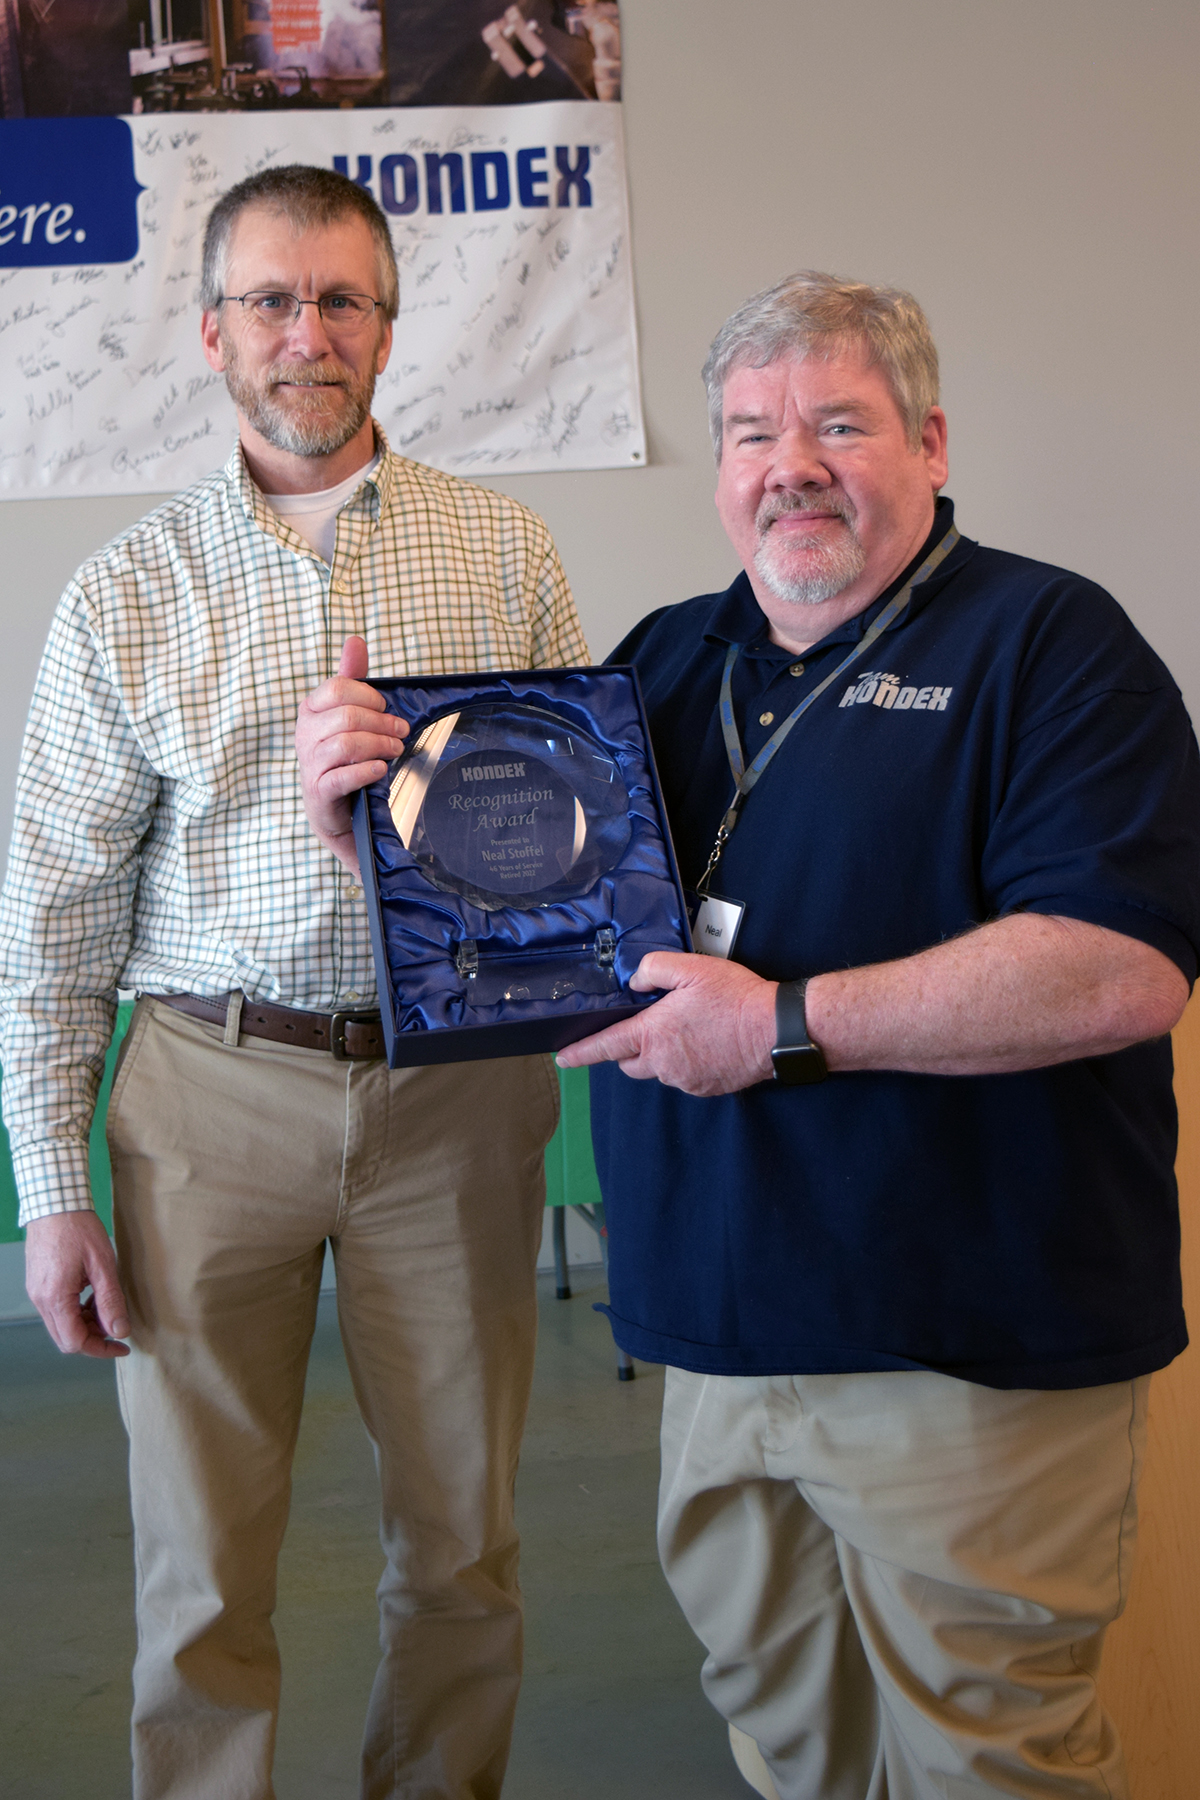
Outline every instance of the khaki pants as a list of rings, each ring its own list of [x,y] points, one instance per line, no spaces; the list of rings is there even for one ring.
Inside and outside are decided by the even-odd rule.
[[[127,1039],[109,1110],[116,1241],[133,1323],[133,1352],[117,1369],[130,1445],[139,1627],[133,1732],[136,1800],[269,1800],[280,1668],[270,1620],[325,1239],[336,1254],[339,1320],[355,1392],[377,1458],[382,1494],[381,1661],[370,1702],[363,1749],[363,1800],[489,1800],[500,1793],[520,1675],[521,1621],[512,1494],[531,1375],[536,1318],[534,1276],[544,1200],[542,1154],[557,1115],[557,1087],[548,1058],[529,1058],[390,1072],[383,1064],[335,1062],[328,1054],[248,1039],[226,1048],[220,1029],[143,999]]]
[[[999,1391],[924,1372],[761,1378],[707,1377],[669,1369],[666,1384],[659,1539],[664,1571],[689,1621],[709,1652],[701,1675],[708,1697],[729,1722],[759,1743],[782,1800],[972,1800],[987,1795],[1128,1800],[1122,1753],[1094,1686],[1105,1627],[1124,1607],[1136,1526],[1135,1485],[1143,1451],[1148,1381],[1060,1392]]]

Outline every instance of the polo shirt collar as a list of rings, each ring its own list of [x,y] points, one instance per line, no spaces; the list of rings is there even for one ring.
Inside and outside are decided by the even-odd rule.
[[[770,624],[757,601],[744,569],[715,603],[703,634],[706,641],[721,644],[740,643],[745,654],[789,659],[793,653],[769,640]],[[810,647],[810,654],[828,644],[857,642],[894,595],[900,590],[949,530],[954,518],[953,500],[940,495],[935,502],[935,517],[931,530],[915,557],[869,606]],[[973,540],[961,539],[949,556],[914,592],[904,614],[886,629],[896,629],[923,608],[944,583],[977,548]]]

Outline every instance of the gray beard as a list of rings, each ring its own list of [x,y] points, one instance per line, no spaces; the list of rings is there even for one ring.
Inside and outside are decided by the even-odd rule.
[[[755,571],[775,597],[793,605],[815,606],[835,597],[860,577],[866,564],[866,552],[854,529],[853,511],[848,502],[825,506],[764,501],[756,518],[761,538],[754,559]],[[793,574],[786,566],[787,552],[772,542],[768,527],[777,518],[808,512],[819,513],[834,511],[846,523],[848,530],[844,539],[808,552],[809,566],[804,575]]]
[[[373,365],[365,377],[357,378],[341,364],[312,364],[304,367],[316,386],[320,377],[336,376],[343,385],[333,391],[339,404],[333,413],[315,410],[307,418],[302,411],[291,411],[272,397],[271,384],[296,376],[296,365],[274,365],[265,372],[262,388],[253,385],[242,373],[233,343],[223,336],[227,389],[235,405],[255,431],[272,447],[305,458],[330,456],[353,439],[369,417],[375,382]]]

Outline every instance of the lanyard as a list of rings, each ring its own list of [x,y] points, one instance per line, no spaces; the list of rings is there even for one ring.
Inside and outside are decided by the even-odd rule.
[[[732,676],[741,646],[731,643],[726,656],[720,690],[719,709],[726,750],[735,786],[733,798],[721,821],[706,868],[697,883],[696,893],[703,894],[738,821],[743,804],[801,716],[855,661],[859,660],[908,605],[914,587],[925,581],[949,554],[960,538],[953,524],[904,587],[885,606],[857,644],[788,716],[747,767],[733,711]]]

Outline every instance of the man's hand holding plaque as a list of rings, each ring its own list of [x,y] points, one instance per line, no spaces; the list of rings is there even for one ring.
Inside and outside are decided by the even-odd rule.
[[[388,711],[382,696],[365,681],[369,666],[367,642],[359,636],[349,636],[343,645],[337,674],[301,701],[295,736],[305,810],[316,835],[356,876],[359,872],[358,855],[352,832],[353,796],[368,782],[381,777],[408,733],[407,723]]]

